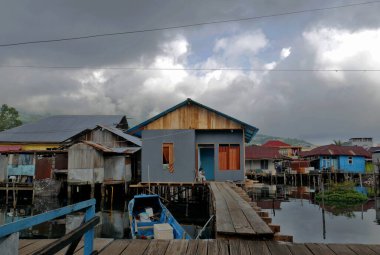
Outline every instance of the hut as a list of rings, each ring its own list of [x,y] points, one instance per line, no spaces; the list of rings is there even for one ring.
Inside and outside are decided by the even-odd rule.
[[[188,99],[181,103],[128,130],[127,133],[142,137],[142,182],[193,182],[200,178],[200,169],[207,180],[225,181],[224,180],[240,181],[244,180],[245,173],[244,164],[244,142],[248,143],[257,132],[257,128],[192,100]]]
[[[72,186],[90,185],[91,189],[90,197],[94,197],[96,183],[101,185],[102,195],[103,197],[107,185],[123,185],[125,193],[127,190],[126,184],[134,180],[139,173],[139,167],[141,143],[140,139],[124,133],[119,129],[102,125],[98,125],[95,129],[82,134],[78,137],[72,139],[77,141],[68,147],[68,174],[67,178],[68,188],[68,197],[71,197],[73,191]]]

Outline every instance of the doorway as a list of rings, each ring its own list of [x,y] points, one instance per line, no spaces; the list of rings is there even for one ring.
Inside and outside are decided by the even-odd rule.
[[[198,171],[201,167],[203,169],[207,181],[212,181],[215,179],[214,168],[214,154],[215,156],[214,149],[214,145],[198,145]]]

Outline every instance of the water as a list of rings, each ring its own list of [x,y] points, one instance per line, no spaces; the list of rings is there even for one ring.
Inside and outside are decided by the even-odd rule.
[[[281,226],[281,234],[292,235],[294,242],[301,243],[305,242],[326,243],[350,243],[373,244],[380,244],[380,210],[376,214],[375,205],[375,201],[371,200],[365,203],[354,206],[348,206],[344,207],[331,205],[322,207],[313,201],[312,197],[306,195],[307,199],[300,197],[296,198],[289,196],[282,200],[274,200],[258,201],[258,206],[269,212],[273,224],[277,224]]]
[[[130,238],[129,221],[129,216],[127,210],[127,203],[115,201],[112,205],[109,203],[97,204],[96,209],[96,215],[100,217],[100,223],[95,229],[95,234],[97,237],[121,239],[124,238]],[[17,220],[23,218],[41,213],[61,207],[66,205],[65,201],[50,197],[36,197],[35,201],[33,205],[27,202],[16,206],[16,210],[9,206],[0,206],[0,225],[12,222]],[[24,230],[20,233],[20,238],[59,238],[78,226],[82,221],[83,217],[83,213],[76,213],[55,220],[37,225],[32,228]],[[168,207],[177,220],[194,239],[208,219],[208,205],[201,203],[196,204],[188,205],[186,210],[186,204],[170,204]],[[211,231],[208,227],[201,237],[206,238],[211,235]]]

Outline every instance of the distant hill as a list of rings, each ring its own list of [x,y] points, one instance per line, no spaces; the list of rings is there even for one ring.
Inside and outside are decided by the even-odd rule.
[[[257,134],[252,140],[250,144],[259,144],[259,145],[263,144],[269,140],[280,140],[291,145],[295,146],[310,147],[314,145],[304,140],[295,138],[290,138],[278,137],[261,134]]]
[[[19,114],[20,118],[19,118],[22,122],[24,124],[31,122],[32,122],[48,117],[52,115],[50,114],[32,114],[24,112],[19,111]]]

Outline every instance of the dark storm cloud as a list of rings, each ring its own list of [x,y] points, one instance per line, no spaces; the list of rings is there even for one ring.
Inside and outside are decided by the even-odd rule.
[[[336,74],[284,72],[242,72],[144,71],[79,69],[75,70],[17,69],[0,68],[0,102],[15,106],[20,110],[39,113],[126,114],[134,119],[130,121],[135,124],[189,97],[258,126],[262,132],[281,136],[302,137],[316,142],[360,136],[378,136],[380,119],[372,110],[379,107],[379,78],[374,74],[359,73],[353,74]],[[320,12],[314,12],[249,21],[92,39],[0,48],[0,64],[7,65],[94,66],[140,66],[160,68],[213,67],[241,66],[261,69],[267,67],[283,69],[321,68],[325,65],[356,69],[365,65],[369,68],[379,69],[380,64],[371,58],[380,59],[379,52],[356,52],[354,57],[333,49],[343,45],[333,37],[355,40],[361,31],[368,31],[368,38],[375,40],[380,26],[379,10],[380,4],[373,4]],[[231,19],[354,3],[353,1],[276,1],[272,0],[238,1],[158,1],[2,1],[0,11],[0,44],[5,43],[67,37],[171,26],[217,20]],[[290,57],[281,59],[281,49],[290,47]],[[216,51],[217,44],[224,40],[226,46]],[[324,51],[332,51],[328,57],[324,56]]]

